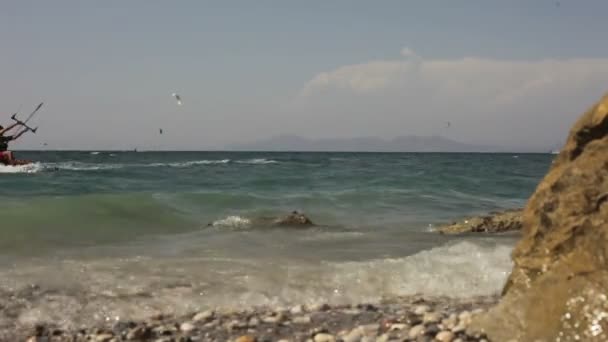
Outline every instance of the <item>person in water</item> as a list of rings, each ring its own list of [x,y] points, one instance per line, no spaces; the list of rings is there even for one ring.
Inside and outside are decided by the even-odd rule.
[[[27,129],[24,129],[16,134],[11,136],[6,135],[6,133],[13,129],[21,123],[15,123],[5,128],[0,124],[0,163],[9,164],[14,164],[16,161],[13,152],[8,150],[8,143],[17,139],[27,131]]]

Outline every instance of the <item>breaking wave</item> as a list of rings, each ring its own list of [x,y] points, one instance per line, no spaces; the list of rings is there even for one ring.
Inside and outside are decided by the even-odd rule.
[[[226,218],[214,221],[209,225],[218,228],[230,228],[234,229],[247,228],[251,226],[251,220],[243,217],[237,216],[228,216]]]
[[[8,166],[0,165],[0,173],[34,173],[42,171],[56,171],[60,170],[73,171],[89,171],[112,170],[130,168],[160,168],[164,167],[177,168],[185,168],[208,165],[226,165],[234,162],[229,159],[223,159],[219,160],[199,160],[161,163],[97,163],[74,161],[43,163],[34,163],[26,165],[14,166]],[[242,164],[249,164],[253,165],[266,164],[274,164],[279,162],[274,160],[262,159],[247,159],[245,160],[237,160],[233,163]]]
[[[414,295],[445,296],[456,298],[498,294],[505,282],[512,266],[509,256],[512,247],[503,245],[481,245],[469,241],[446,245],[401,258],[371,260],[359,262],[297,262],[288,256],[269,260],[224,256],[196,256],[190,251],[187,257],[174,259],[148,257],[128,258],[113,258],[87,261],[67,260],[57,264],[52,261],[42,261],[9,270],[0,271],[0,288],[26,288],[31,285],[31,276],[47,280],[39,284],[43,290],[53,289],[54,296],[24,297],[18,299],[29,303],[19,308],[18,324],[30,324],[42,321],[59,321],[73,325],[108,318],[136,319],[148,317],[158,312],[180,314],[216,307],[243,307],[262,305],[281,306],[326,303],[332,304],[377,302],[386,297]],[[16,296],[29,291],[15,291]],[[80,289],[76,292],[69,289]]]
[[[14,166],[0,165],[0,173],[35,173],[43,169],[44,167],[39,163],[33,163],[31,164]]]
[[[235,162],[242,164],[273,164],[278,163],[278,162],[274,160],[270,160],[262,158],[255,158],[257,159],[252,159],[237,161]]]

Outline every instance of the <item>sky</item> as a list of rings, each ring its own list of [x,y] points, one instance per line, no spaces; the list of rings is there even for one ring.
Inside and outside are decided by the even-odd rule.
[[[506,146],[518,150],[546,150],[560,146],[573,122],[608,90],[608,47],[606,43],[608,0],[546,0],[380,1],[341,0],[327,1],[264,1],[133,0],[127,1],[8,0],[0,2],[0,122],[6,125],[15,110],[25,117],[40,102],[46,103],[31,124],[40,127],[36,134],[27,134],[12,149],[40,149],[45,142],[48,149],[174,149],[205,150],[282,135],[296,135],[312,139],[370,137],[391,138],[410,135],[435,135],[466,143]],[[182,95],[182,107],[170,96],[174,91]]]

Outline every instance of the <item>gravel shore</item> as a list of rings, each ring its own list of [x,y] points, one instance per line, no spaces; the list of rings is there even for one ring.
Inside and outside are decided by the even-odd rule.
[[[472,315],[482,312],[498,301],[497,297],[478,297],[466,299],[458,299],[442,297],[434,298],[410,296],[386,300],[380,303],[334,306],[325,304],[308,307],[299,305],[288,308],[259,307],[240,310],[210,310],[179,317],[164,316],[160,315],[141,322],[123,321],[86,327],[73,331],[66,331],[53,324],[42,324],[0,336],[2,341],[96,341],[100,342],[131,341],[154,341],[158,342],[181,341],[233,341],[237,342],[268,341],[303,341],[322,342],[341,341],[348,342],[367,341],[487,341],[486,336],[468,336],[466,330]]]

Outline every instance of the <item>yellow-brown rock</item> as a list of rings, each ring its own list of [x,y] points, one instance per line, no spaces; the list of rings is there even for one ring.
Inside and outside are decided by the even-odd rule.
[[[441,226],[436,229],[441,234],[451,234],[474,233],[499,233],[511,231],[519,231],[522,226],[521,218],[522,216],[522,210],[515,209],[499,212],[494,212],[487,215],[469,217],[463,220],[446,225]]]
[[[608,341],[608,94],[580,117],[571,130],[566,144],[524,209],[522,235],[512,254],[514,268],[503,290],[503,297],[498,305],[487,314],[474,319],[471,330],[484,331],[494,341]]]

